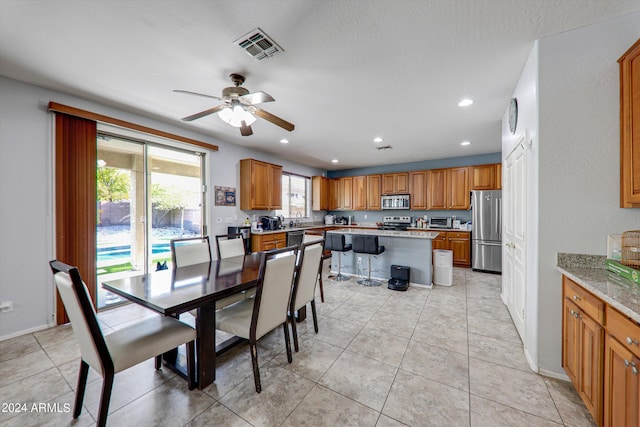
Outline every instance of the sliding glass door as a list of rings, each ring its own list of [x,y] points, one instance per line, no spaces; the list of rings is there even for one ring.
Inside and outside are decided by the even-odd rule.
[[[204,154],[184,151],[178,149],[125,139],[104,134],[98,134],[98,163],[96,180],[97,188],[97,244],[98,308],[104,308],[122,302],[118,297],[103,290],[99,283],[109,278],[119,278],[139,275],[159,269],[171,268],[170,239],[201,235],[204,228]]]

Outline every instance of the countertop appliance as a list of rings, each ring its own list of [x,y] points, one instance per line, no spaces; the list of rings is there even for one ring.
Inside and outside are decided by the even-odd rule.
[[[287,234],[287,246],[295,246],[300,247],[303,241],[304,237],[304,230],[297,230],[295,231],[288,231]]]
[[[429,218],[429,228],[446,229],[451,229],[452,227],[452,218],[450,217],[433,217]]]
[[[472,269],[501,273],[502,269],[502,222],[501,224],[502,205],[501,190],[484,190],[480,191],[474,190],[472,193],[472,219],[473,227],[471,235],[472,241]]]
[[[279,217],[275,216],[262,216],[260,217],[260,221],[262,224],[262,229],[265,231],[280,230],[282,227],[281,221]]]
[[[332,215],[326,215],[324,219],[325,223],[325,225],[333,225],[334,223],[334,216]]]
[[[250,255],[251,251],[251,235],[250,226],[231,226],[227,228],[228,239],[237,238],[242,238],[245,248],[245,253]]]
[[[390,209],[402,209],[406,210],[410,209],[410,194],[397,194],[395,195],[381,195],[381,206],[383,210]]]
[[[385,230],[400,230],[404,231],[408,228],[411,223],[411,216],[385,216],[383,219],[383,225],[378,227],[378,229]]]

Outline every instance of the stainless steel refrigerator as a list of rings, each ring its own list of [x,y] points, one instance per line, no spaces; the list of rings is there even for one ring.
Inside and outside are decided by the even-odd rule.
[[[473,190],[472,196],[472,269],[494,272],[502,272],[502,223],[501,219],[502,209],[502,199],[501,190]]]

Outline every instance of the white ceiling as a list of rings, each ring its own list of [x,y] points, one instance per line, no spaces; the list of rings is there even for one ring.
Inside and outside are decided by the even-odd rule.
[[[303,0],[164,1],[160,0],[101,1],[93,0],[0,0],[0,74],[140,114],[216,137],[224,141],[269,152],[311,166],[330,170],[497,152],[501,149],[501,119],[534,40],[639,10],[639,0],[424,0],[420,1],[362,0],[311,1]],[[252,91],[266,91],[277,100],[262,107],[296,125],[292,133],[260,119],[253,126],[254,135],[245,137],[214,115],[186,124],[180,118],[220,104],[216,100],[174,93],[177,88],[219,96],[233,71],[246,74],[245,87]],[[232,42],[259,26],[286,51],[270,58],[257,62]],[[394,149],[377,152],[373,138],[380,135]],[[468,96],[476,101],[471,107],[459,108],[456,103]],[[470,147],[460,147],[460,141],[472,140]],[[282,137],[291,140],[286,146],[278,142]]]

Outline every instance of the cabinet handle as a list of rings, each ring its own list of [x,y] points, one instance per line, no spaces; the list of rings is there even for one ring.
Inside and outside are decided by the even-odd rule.
[[[576,318],[581,318],[580,313],[580,312],[572,310],[570,310],[570,314]]]
[[[627,337],[626,340],[627,344],[630,345],[640,345],[639,341],[631,338],[632,337]]]
[[[637,369],[636,366],[635,362],[631,361],[629,361],[625,359],[624,362],[625,366],[627,367],[631,367],[635,369]],[[635,371],[637,372],[637,370]]]
[[[576,295],[574,295],[573,298],[573,300],[578,301],[580,301],[582,298]]]

